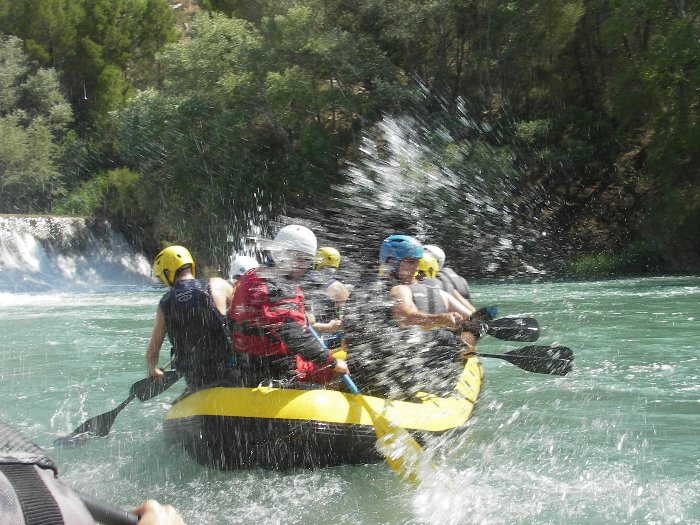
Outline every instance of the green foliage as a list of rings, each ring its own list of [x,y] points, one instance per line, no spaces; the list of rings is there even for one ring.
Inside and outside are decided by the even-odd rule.
[[[189,1],[177,12],[164,0],[0,0],[0,30],[22,39],[10,45],[4,39],[0,64],[1,204],[11,210],[47,210],[55,198],[69,191],[74,209],[94,210],[156,239],[188,240],[223,249],[225,233],[241,231],[263,210],[272,215],[287,205],[307,207],[324,201],[332,185],[342,180],[344,160],[359,155],[357,133],[385,114],[420,107],[425,113],[449,111],[457,129],[465,117],[473,124],[449,141],[436,134],[432,155],[457,186],[502,180],[513,201],[519,199],[523,172],[564,203],[548,212],[563,230],[580,234],[580,243],[610,254],[625,239],[660,240],[667,253],[686,246],[697,252],[697,184],[700,155],[700,2],[643,0],[355,0],[215,0]],[[594,256],[588,266],[624,267],[615,256]],[[137,183],[122,173],[114,182],[105,167],[120,166],[140,175]],[[406,175],[419,178],[427,166],[403,166]],[[617,221],[605,228],[611,211]],[[435,207],[447,197],[434,195]],[[420,91],[409,79],[420,78]],[[81,184],[95,176],[93,186]]]
[[[552,128],[552,122],[548,119],[539,119],[537,120],[517,122],[515,128],[515,137],[521,141],[528,145],[535,145],[545,143],[549,138]]]
[[[55,205],[53,212],[59,215],[95,217],[103,214],[110,185],[109,177],[104,174],[100,174],[83,183],[62,200]]]
[[[641,235],[649,239],[656,239],[663,249],[668,268],[681,268],[683,262],[691,264],[700,264],[700,237],[698,233],[700,229],[700,183],[669,186],[656,198],[643,218],[639,227]]]
[[[357,44],[346,32],[325,29],[309,9],[299,8],[263,21],[259,27],[215,13],[197,15],[185,40],[166,47],[159,59],[163,74],[162,89],[139,92],[113,116],[116,150],[124,164],[145,175],[139,190],[144,201],[158,203],[158,237],[178,239],[186,235],[196,237],[189,244],[206,243],[202,248],[211,249],[213,239],[223,239],[228,231],[248,228],[251,215],[260,215],[259,209],[280,210],[284,203],[301,204],[322,197],[338,179],[338,157],[351,136],[353,119],[362,110],[374,111],[371,91],[362,88],[365,81],[394,74],[394,70],[386,65],[375,47]]]
[[[0,209],[7,212],[47,211],[53,198],[62,192],[63,185],[58,168],[60,153],[59,143],[72,117],[69,106],[59,91],[57,77],[54,71],[31,68],[18,38],[0,36],[0,138]]]
[[[10,2],[6,10],[0,12],[0,29],[24,40],[27,53],[42,66],[59,68],[62,72],[61,81],[79,121],[86,126],[104,118],[108,112],[120,105],[134,84],[157,81],[157,69],[153,69],[154,56],[166,43],[176,40],[175,15],[165,0],[28,0],[19,2]]]
[[[632,243],[618,252],[609,252],[592,255],[583,255],[569,265],[568,271],[578,277],[603,277],[619,275],[658,273],[665,266],[662,249],[658,243],[638,241]]]
[[[481,180],[494,182],[499,181],[513,181],[518,179],[518,173],[514,166],[514,156],[510,146],[495,147],[483,141],[476,141],[470,148],[469,160],[466,164],[464,170],[469,177]]]
[[[148,210],[151,204],[144,201],[139,186],[142,179],[141,175],[125,168],[120,168],[100,173],[81,184],[55,206],[53,212],[60,215],[73,215],[90,217],[109,221],[113,227],[124,230],[130,236],[132,243],[145,249],[150,249],[154,243],[153,239],[143,238],[144,232],[149,236],[153,235],[151,222],[149,218]]]

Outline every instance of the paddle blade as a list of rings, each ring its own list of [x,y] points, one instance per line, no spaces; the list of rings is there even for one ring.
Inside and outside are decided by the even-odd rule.
[[[180,379],[181,373],[177,371],[166,371],[162,379],[158,380],[149,377],[136,382],[131,386],[130,395],[135,397],[142,401],[146,401],[162,393]]]
[[[365,406],[372,416],[375,432],[377,437],[376,448],[385,458],[390,467],[403,478],[416,485],[426,478],[435,467],[430,462],[426,460],[424,450],[408,431],[395,425],[380,414],[372,410],[365,402]]]
[[[138,381],[130,387],[129,397],[118,406],[112,410],[94,417],[86,421],[79,426],[69,435],[55,440],[54,445],[64,447],[73,447],[78,446],[95,437],[102,437],[108,434],[119,413],[135,398],[144,401],[148,400],[165,391],[182,376],[178,371],[167,371],[161,380],[156,380],[149,377]]]
[[[134,399],[134,396],[130,396],[119,405],[110,411],[99,415],[87,420],[76,428],[70,435],[56,439],[53,443],[57,446],[66,447],[73,447],[78,446],[95,437],[102,437],[108,434],[116,418],[123,408]]]
[[[372,419],[376,437],[377,437],[376,448],[385,458],[390,467],[403,478],[417,484],[435,468],[425,457],[424,451],[418,442],[412,437],[408,431],[394,424],[381,414],[374,410],[362,395],[352,379],[344,373],[341,377],[351,392],[357,396]]]
[[[515,365],[524,370],[536,373],[565,376],[573,369],[573,352],[568,347],[554,346],[542,346],[532,345],[508,352],[505,354],[485,354],[479,353],[480,356],[502,359],[507,361]]]
[[[483,323],[483,331],[492,336],[502,340],[512,341],[533,342],[539,338],[539,326],[536,319],[527,317],[519,318],[510,318],[506,317]]]
[[[525,347],[507,352],[508,355],[534,358],[549,359],[557,359],[573,361],[574,357],[573,352],[570,348],[556,345],[545,346],[541,345],[531,345]]]

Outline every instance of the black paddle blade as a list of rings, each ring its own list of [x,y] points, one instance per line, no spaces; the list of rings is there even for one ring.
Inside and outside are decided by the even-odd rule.
[[[70,435],[56,439],[53,443],[57,446],[66,447],[73,447],[78,446],[95,437],[102,437],[108,434],[119,412],[135,398],[131,395],[119,405],[112,410],[89,419],[77,427]]]
[[[130,395],[135,397],[142,401],[146,401],[162,393],[180,379],[182,373],[175,371],[166,371],[163,378],[160,380],[153,379],[149,377],[136,382],[131,386]]]
[[[515,365],[524,370],[536,373],[565,376],[573,369],[573,352],[568,347],[554,346],[542,346],[532,345],[508,352],[505,354],[485,354],[479,353],[479,356],[503,359]]]
[[[72,447],[78,446],[95,437],[102,437],[108,434],[118,414],[135,398],[145,401],[162,393],[180,379],[181,375],[178,371],[167,371],[161,380],[145,378],[131,385],[129,397],[118,406],[112,410],[94,417],[84,422],[69,435],[55,440],[55,446]]]
[[[502,340],[512,341],[533,342],[539,338],[539,326],[536,319],[527,317],[520,318],[512,317],[513,318],[506,317],[483,323],[482,330],[487,334]]]
[[[511,351],[506,354],[519,361],[517,366],[533,372],[547,374],[564,376],[573,369],[573,351],[567,347],[553,346],[541,346],[533,345]]]
[[[570,348],[556,345],[545,346],[541,345],[531,345],[522,348],[507,352],[508,356],[509,355],[547,359],[557,359],[573,361],[574,357],[573,352]]]

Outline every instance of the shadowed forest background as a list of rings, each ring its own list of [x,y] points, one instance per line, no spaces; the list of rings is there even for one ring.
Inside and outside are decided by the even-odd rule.
[[[206,266],[214,267],[228,255],[227,235],[248,233],[251,225],[297,208],[331,221],[344,211],[337,202],[350,167],[362,160],[364,136],[383,142],[376,126],[385,115],[411,115],[427,129],[449,130],[427,135],[438,164],[460,175],[464,184],[491,179],[508,179],[509,207],[525,209],[535,228],[542,224],[556,250],[543,252],[563,270],[580,274],[700,271],[700,7],[695,0],[297,0],[209,0],[169,3],[164,0],[0,0],[0,213],[79,215],[107,221],[148,255],[171,241],[189,245]],[[451,233],[434,224],[434,243],[449,245]],[[468,247],[459,247],[451,255],[455,262],[469,257]]]

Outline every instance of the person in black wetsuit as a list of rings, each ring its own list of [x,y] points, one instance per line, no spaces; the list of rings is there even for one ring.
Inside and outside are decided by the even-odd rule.
[[[233,293],[233,286],[222,278],[195,279],[195,264],[189,251],[181,246],[171,246],[160,252],[154,260],[154,274],[171,288],[160,301],[146,355],[149,376],[156,378],[162,377],[163,373],[158,367],[159,353],[166,334],[171,342],[174,368],[184,374],[189,390],[195,390],[223,380],[233,365],[234,357],[228,326],[227,312]]]

